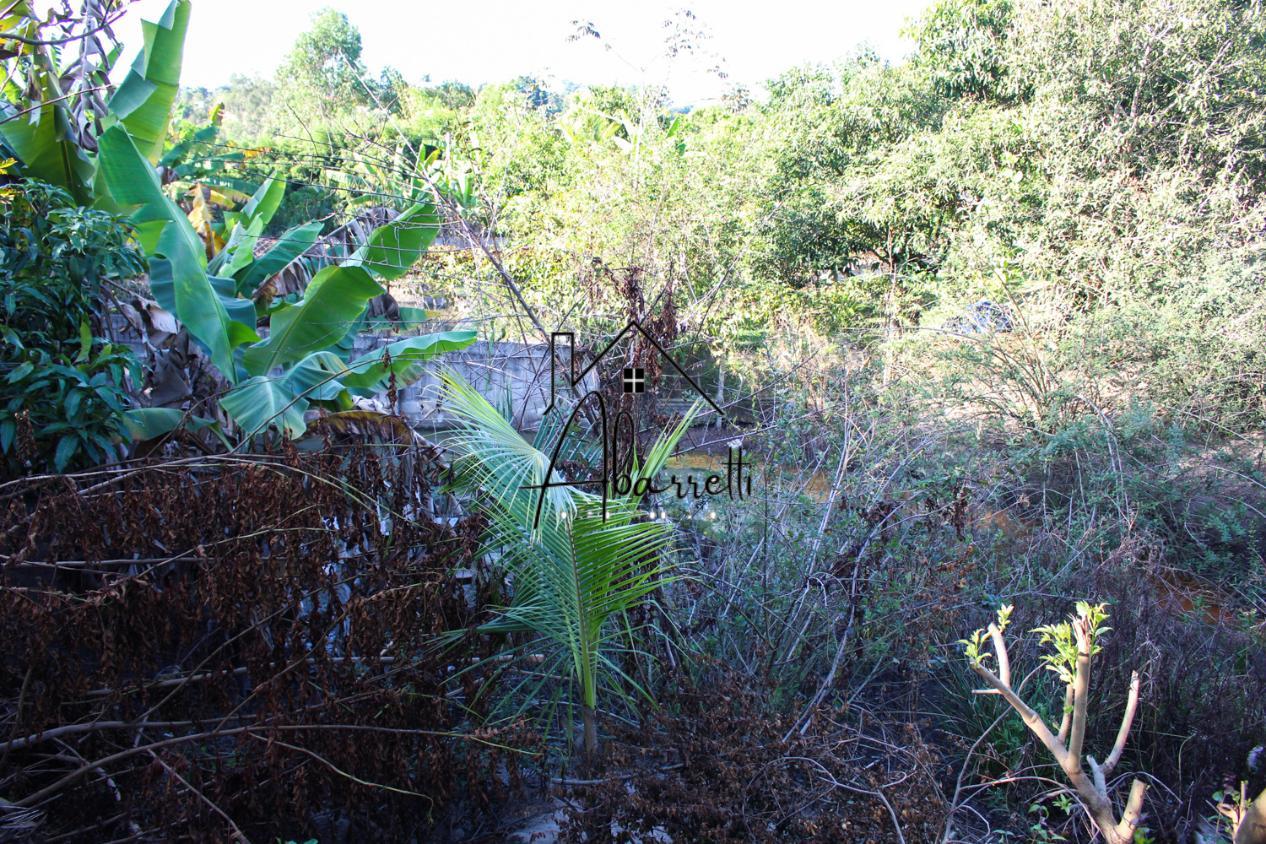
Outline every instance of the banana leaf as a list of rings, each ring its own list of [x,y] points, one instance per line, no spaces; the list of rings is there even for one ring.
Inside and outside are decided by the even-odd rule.
[[[243,344],[256,342],[261,339],[255,329],[256,315],[254,303],[250,300],[233,297],[234,284],[232,280],[208,276],[209,281],[229,320],[227,328],[231,348],[235,348]],[[177,314],[172,261],[159,257],[150,259],[150,288],[156,302],[163,308],[173,314]]]
[[[337,401],[345,407],[351,407],[351,400],[346,387],[340,378],[344,374],[350,372],[345,362],[335,353],[328,351],[319,351],[307,356],[291,369],[287,377],[288,385],[295,393],[302,394],[314,401]]]
[[[153,167],[146,161],[125,129],[117,125],[106,130],[99,139],[98,167],[103,185],[114,204],[135,210],[132,217],[144,252],[152,257],[165,258],[169,263],[171,279],[170,310],[207,349],[213,364],[230,380],[235,380],[236,374],[232,353],[233,343],[230,337],[230,319],[206,272],[203,245],[182,210],[163,194]]]
[[[456,330],[402,339],[358,358],[348,365],[348,373],[340,380],[356,394],[371,395],[385,388],[389,376],[394,374],[398,385],[405,386],[415,381],[422,375],[424,362],[446,352],[464,349],[473,343],[477,334],[471,330]],[[387,359],[391,360],[388,365],[383,362]]]
[[[296,303],[284,305],[272,313],[269,338],[246,349],[242,359],[246,370],[253,375],[264,375],[276,367],[296,362],[312,352],[327,349],[342,340],[356,324],[370,299],[383,293],[382,288],[361,267],[329,266],[318,273],[306,290],[303,299]]]
[[[261,221],[266,226],[271,220],[280,206],[286,192],[286,182],[270,177],[256,191],[237,217],[237,221],[249,224],[257,220]]]
[[[254,247],[258,239],[262,234],[265,225],[263,219],[256,219],[244,227],[240,222],[232,225],[230,235],[224,247],[208,264],[209,271],[225,276],[235,276],[254,262]]]
[[[133,439],[139,441],[146,441],[167,435],[182,425],[187,429],[195,431],[214,427],[218,424],[212,420],[190,414],[174,408],[156,407],[152,408],[131,408],[124,411],[124,422]]]
[[[240,295],[252,296],[261,283],[282,270],[309,249],[315,242],[320,233],[323,224],[319,220],[288,229],[268,251],[232,274],[237,280],[237,290]]]
[[[0,137],[22,164],[23,174],[66,189],[77,202],[84,204],[91,202],[91,185],[95,168],[79,146],[69,136],[69,127],[60,103],[46,102],[32,113],[23,115],[10,104],[0,105]]]
[[[276,428],[288,437],[295,438],[301,436],[306,429],[304,414],[309,404],[308,399],[293,390],[286,379],[266,376],[255,376],[243,382],[221,398],[220,405],[241,429],[243,435],[248,438],[259,434],[270,428]]]
[[[161,159],[170,120],[171,109],[178,92],[183,55],[183,48],[192,6],[190,0],[173,0],[158,22],[142,21],[144,48],[138,55],[132,67],[109,101],[108,106],[111,117],[120,122],[135,141],[138,149],[152,165]]]
[[[429,247],[439,233],[441,218],[432,201],[415,204],[394,220],[374,230],[366,243],[354,252],[343,265],[348,266],[362,266],[379,278],[390,281],[400,278],[409,272],[420,257]]]

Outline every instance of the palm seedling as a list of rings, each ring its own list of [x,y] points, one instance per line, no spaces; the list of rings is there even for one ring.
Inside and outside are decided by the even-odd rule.
[[[445,444],[452,454],[457,486],[481,492],[489,524],[485,547],[503,569],[513,589],[512,599],[480,631],[525,636],[532,652],[542,652],[541,670],[536,674],[529,700],[555,678],[566,677],[578,694],[583,723],[583,748],[586,761],[594,761],[598,745],[597,705],[604,690],[627,698],[629,689],[650,697],[614,660],[618,638],[628,632],[617,623],[649,595],[673,579],[668,553],[673,531],[666,521],[656,521],[639,508],[643,484],[634,483],[629,495],[615,495],[610,486],[605,504],[601,495],[564,480],[558,470],[549,471],[555,438],[567,435],[566,427],[548,421],[531,444],[491,404],[453,373],[444,374],[444,405],[458,421],[459,429]],[[635,461],[629,474],[634,481],[652,478],[660,471],[697,412],[697,406],[672,430],[660,436],[641,461]],[[563,440],[562,453],[567,459],[581,455],[587,444],[574,434]]]

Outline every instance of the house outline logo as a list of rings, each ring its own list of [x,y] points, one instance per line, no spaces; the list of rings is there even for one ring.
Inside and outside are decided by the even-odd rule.
[[[682,376],[694,391],[715,410],[723,421],[727,418],[725,412],[673,358],[653,336],[636,320],[631,321],[617,334],[606,345],[580,373],[576,374],[577,360],[574,332],[551,332],[549,344],[550,368],[550,399],[544,413],[549,414],[555,407],[559,380],[558,365],[558,338],[566,338],[569,353],[567,383],[573,389],[577,388],[605,357],[626,335],[635,330],[650,343],[657,352],[678,374]],[[626,370],[625,379],[625,392],[640,393],[642,389],[628,390],[630,375]],[[634,374],[633,379],[641,379]]]
[[[572,408],[560,432],[541,484],[526,484],[523,488],[539,490],[533,525],[534,530],[539,526],[547,490],[554,486],[597,484],[602,487],[602,519],[606,521],[608,496],[608,474],[615,482],[616,450],[621,421],[630,415],[623,410],[616,414],[614,434],[608,443],[608,414],[605,399],[600,390],[589,390]],[[596,398],[603,452],[601,475],[596,481],[572,482],[563,481],[555,483],[552,479],[568,429],[577,419],[583,405],[591,398]],[[566,338],[570,353],[567,383],[574,391],[621,339],[634,330],[640,333],[701,398],[717,412],[722,420],[726,419],[726,413],[636,320],[631,320],[595,357],[578,375],[574,332],[551,332],[549,349],[551,361],[550,400],[545,412],[546,416],[555,409],[558,385],[558,338]],[[725,483],[721,484],[721,476],[714,474],[709,476],[701,493],[692,475],[685,484],[674,475],[669,486],[658,488],[651,487],[649,491],[657,493],[675,489],[678,498],[725,494],[741,499],[751,494],[751,478],[744,478],[741,444],[737,450],[737,461],[732,447],[727,453]],[[635,393],[643,390],[629,390],[629,370],[625,372],[625,391]],[[626,473],[619,478],[629,480]]]

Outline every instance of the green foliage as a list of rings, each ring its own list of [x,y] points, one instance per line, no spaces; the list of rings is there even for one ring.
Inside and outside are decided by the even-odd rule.
[[[192,7],[190,0],[173,0],[158,22],[142,21],[144,43],[132,67],[110,99],[107,126],[118,122],[125,128],[143,155],[152,163],[157,163],[166,145],[172,106],[178,91],[185,39]]]
[[[959,641],[969,662],[974,665],[980,665],[991,655],[983,650],[989,642],[989,633],[984,629],[976,629],[970,637]],[[994,625],[1000,633],[1004,633],[1009,623],[1014,607],[1010,604],[1004,604],[999,607]]]
[[[270,427],[275,427],[285,436],[292,439],[300,436],[307,430],[304,415],[309,403],[302,390],[287,379],[260,375],[244,380],[220,400],[221,407],[238,425],[247,439],[266,432]]]
[[[766,103],[670,112],[659,90],[592,87],[561,96],[528,77],[479,89],[370,79],[364,71],[359,35],[341,14],[325,11],[294,47],[290,69],[273,81],[237,80],[222,91],[232,143],[265,148],[240,166],[258,181],[272,171],[295,184],[271,231],[347,209],[358,192],[413,196],[425,161],[441,166],[460,195],[484,199],[486,209],[463,202],[473,223],[490,224],[519,247],[505,257],[533,308],[549,317],[610,308],[605,291],[585,302],[574,281],[592,274],[592,259],[641,269],[652,301],[671,287],[677,312],[719,336],[738,320],[767,325],[771,316],[796,312],[824,334],[890,344],[915,328],[934,329],[973,300],[1013,298],[1019,308],[1048,307],[1068,326],[1046,369],[1069,389],[1042,390],[1003,412],[1047,433],[1086,413],[1071,397],[1078,393],[1111,410],[1083,386],[1104,377],[1143,385],[1158,406],[1190,408],[1209,426],[1244,431],[1263,410],[1248,373],[1258,371],[1264,314],[1256,291],[1263,225],[1262,84],[1262,17],[1256,8],[1215,0],[1116,3],[1088,0],[1055,6],[994,0],[946,0],[932,4],[911,29],[918,47],[909,61],[891,65],[863,52],[836,65],[791,69],[769,82]],[[330,102],[308,102],[305,133],[295,132],[290,111],[268,105],[268,90],[331,91]],[[970,367],[994,368],[1001,358],[990,354]]]
[[[490,525],[486,545],[501,552],[498,561],[514,582],[513,601],[481,629],[491,633],[525,633],[535,637],[531,647],[548,647],[541,686],[560,676],[574,683],[590,720],[603,687],[619,692],[620,682],[636,687],[609,652],[628,632],[618,623],[621,617],[674,578],[667,556],[673,536],[669,523],[649,518],[639,508],[644,483],[660,471],[697,412],[696,406],[673,431],[663,434],[630,473],[635,482],[627,495],[608,489],[609,498],[584,491],[552,475],[547,443],[528,444],[502,415],[459,377],[450,373],[444,377],[444,402],[461,421],[460,433],[446,443],[456,455],[454,473],[462,486],[485,494]]]
[[[1070,621],[1035,628],[1033,632],[1038,634],[1040,644],[1047,646],[1049,650],[1042,658],[1048,669],[1057,675],[1062,683],[1071,684],[1074,678],[1079,650],[1078,640],[1073,627],[1076,622],[1084,625],[1089,637],[1089,654],[1092,658],[1103,649],[1098,639],[1111,629],[1103,625],[1108,617],[1105,603],[1092,605],[1084,601],[1076,603],[1076,616]]]
[[[425,199],[416,203],[400,215],[388,225],[376,229],[362,246],[344,263],[344,267],[363,266],[377,277],[387,281],[399,280],[410,271],[417,260],[434,241],[439,232],[442,219],[429,195],[424,194]]]
[[[65,471],[69,469],[111,462],[124,454],[121,443],[128,440],[125,412],[131,400],[123,384],[130,373],[135,378],[135,361],[130,351],[105,344],[82,359],[78,356],[69,363],[57,363],[64,359],[39,350],[28,350],[23,362],[9,372],[0,391],[0,444],[8,465],[21,467],[21,471]]]
[[[293,363],[310,353],[337,345],[350,330],[370,299],[382,293],[382,289],[365,270],[358,267],[330,266],[321,271],[308,286],[302,300],[295,304],[282,303],[271,315],[269,337],[245,351],[242,361],[247,371],[254,375],[265,375],[275,367]]]
[[[78,207],[69,194],[51,185],[28,181],[3,202],[4,220],[0,235],[0,299],[4,311],[0,334],[0,453],[6,473],[54,471],[111,461],[122,455],[121,441],[128,440],[123,414],[130,403],[125,387],[127,378],[136,374],[131,353],[101,340],[103,287],[144,272],[144,259],[131,243],[129,231],[111,214]]]
[[[487,319],[487,336],[521,338],[500,283],[480,254],[454,250],[409,273],[439,231],[438,198],[484,236],[542,322],[607,336],[634,312],[672,328],[678,351],[740,398],[770,491],[761,502],[716,502],[705,512],[679,507],[677,537],[630,502],[614,503],[615,524],[594,518],[594,499],[574,484],[550,490],[546,522],[536,531],[521,485],[544,472],[545,440],[529,443],[461,384],[445,388],[467,423],[451,446],[485,504],[509,600],[483,629],[545,662],[513,663],[507,705],[568,698],[585,708],[655,688],[657,646],[626,614],[676,577],[670,552],[680,542],[697,580],[666,589],[665,619],[690,606],[673,649],[691,646],[771,685],[770,711],[801,709],[817,687],[842,721],[909,681],[910,697],[944,715],[945,753],[967,752],[962,771],[1011,779],[989,823],[1016,821],[1040,841],[1079,836],[1068,808],[1030,793],[1031,741],[995,696],[970,695],[969,668],[942,634],[975,626],[980,607],[1003,606],[994,623],[1005,630],[1011,600],[1042,602],[1083,587],[1087,570],[1112,601],[1115,633],[1107,640],[1105,606],[1079,605],[1074,619],[1038,628],[1015,647],[1066,683],[1076,666],[1076,624],[1090,631],[1098,676],[1114,678],[1141,653],[1149,662],[1146,716],[1128,752],[1185,795],[1195,766],[1212,772],[1261,720],[1254,608],[1261,606],[1262,477],[1256,439],[1264,419],[1266,136],[1266,29],[1260,5],[1219,0],[1070,0],[1058,3],[939,0],[913,25],[914,54],[894,64],[862,51],[833,65],[792,68],[767,83],[768,98],[736,91],[720,105],[671,110],[660,87],[553,89],[530,77],[479,87],[368,74],[360,37],[344,14],[321,12],[276,76],[183,93],[162,145],[181,2],[157,28],[102,127],[76,125],[53,99],[58,72],[52,51],[21,55],[4,114],[31,109],[0,129],[21,170],[64,184],[81,204],[127,210],[150,263],[150,288],[213,357],[224,409],[242,436],[302,436],[311,410],[344,411],[357,399],[418,378],[426,361],[474,341],[471,331],[408,337],[354,359],[338,343],[364,322],[365,303],[391,280],[421,287]],[[43,353],[7,344],[0,438],[12,471],[78,465],[117,454],[124,361],[91,335],[57,287],[23,282],[6,321],[6,336],[36,337]],[[317,239],[324,219],[399,201],[406,214],[298,296],[268,303],[264,282]],[[127,278],[140,256],[108,247],[70,250],[54,276]],[[137,438],[211,424],[172,409],[137,408],[124,415]],[[1011,310],[1012,330],[963,335],[950,321],[982,298]],[[1024,694],[1048,724],[1061,716],[1055,677],[1037,671]],[[113,222],[81,211],[60,237],[93,244]],[[994,660],[987,628],[959,642],[971,664]],[[188,198],[231,197],[190,224]],[[32,37],[40,27],[19,2],[14,25]],[[1116,706],[1111,700],[1091,730],[1111,735]],[[1157,826],[1178,828],[1157,797]],[[91,254],[114,268],[71,267]],[[262,256],[252,248],[265,235],[281,236]],[[1195,647],[1217,651],[1193,671]],[[928,671],[947,686],[924,693]]]
[[[60,186],[82,204],[92,200],[95,172],[83,131],[70,111],[68,99],[61,94],[60,55],[56,43],[40,43],[39,28],[42,22],[23,1],[5,9],[4,30],[23,31],[40,46],[12,60],[11,72],[20,78],[6,90],[6,102],[0,105],[0,137],[21,161],[24,175]],[[191,0],[172,0],[159,22],[143,22],[145,43],[134,64],[109,101],[101,127],[122,126],[135,138],[144,156],[156,164],[165,145],[171,106],[177,93],[185,34],[191,7]]]
[[[90,199],[91,165],[80,145],[80,137],[68,114],[62,95],[58,55],[50,45],[42,44],[41,31],[45,23],[34,4],[23,0],[17,0],[0,11],[0,32],[36,42],[26,49],[22,46],[4,52],[6,80],[0,105],[0,139],[11,153],[21,159],[23,175],[62,187],[79,202]],[[104,71],[93,75],[93,82],[104,82]]]
[[[0,134],[5,144],[22,162],[24,175],[63,187],[79,200],[86,201],[90,195],[89,185],[94,172],[85,154],[71,138],[65,116],[54,103],[49,102],[39,106],[28,106],[34,109],[29,115],[20,115],[17,109],[6,103],[0,107]]]
[[[269,175],[238,210],[224,210],[222,220],[213,220],[204,197],[203,180],[220,187],[221,204],[233,204],[224,165],[246,160],[248,150],[239,150],[210,164],[200,149],[220,136],[221,112],[216,106],[207,125],[190,130],[164,155],[171,109],[176,93],[189,11],[189,0],[174,0],[159,23],[146,23],[144,51],[111,99],[92,161],[77,144],[72,151],[93,169],[96,206],[130,213],[138,244],[150,260],[150,288],[159,304],[172,313],[201,345],[223,381],[233,387],[221,399],[225,411],[252,437],[274,424],[292,437],[304,430],[303,414],[313,400],[348,408],[353,390],[360,394],[383,387],[389,378],[401,384],[421,374],[417,364],[431,355],[468,345],[475,337],[470,331],[413,339],[396,349],[400,359],[330,364],[331,350],[362,323],[369,299],[384,292],[374,279],[396,280],[410,269],[438,234],[439,219],[428,192],[416,191],[418,201],[392,222],[372,232],[366,244],[344,262],[321,271],[298,302],[279,301],[267,314],[270,334],[262,341],[256,330],[259,314],[252,298],[263,281],[287,265],[315,242],[320,224],[302,224],[287,231],[266,253],[256,257],[253,246],[283,205],[287,181]],[[294,84],[346,86],[360,81],[359,36],[343,16],[327,11],[294,50],[288,65]],[[47,155],[64,156],[63,140],[29,133],[10,141],[27,169]],[[181,196],[189,182],[193,180],[193,210],[187,213],[170,194]],[[154,418],[141,418],[132,426],[141,433],[156,429]],[[74,410],[94,406],[77,398],[66,399]],[[72,183],[80,202],[87,194],[87,184]],[[59,466],[70,458],[69,445],[59,448]],[[313,371],[328,371],[329,378],[312,380]],[[161,178],[173,180],[167,193]],[[121,390],[121,375],[112,384]]]
[[[313,103],[319,98],[327,103],[365,103],[370,95],[364,83],[366,72],[361,58],[362,44],[360,32],[350,23],[346,14],[327,8],[313,15],[311,28],[299,36],[279,71],[279,78],[287,81],[284,95],[293,98],[304,109],[299,114],[311,114],[321,109]]]
[[[1009,0],[945,0],[934,4],[914,28],[919,47],[916,61],[929,76],[937,91],[945,97],[954,98],[965,97],[998,98],[1006,88],[1008,64],[1006,53],[1008,31],[1012,23],[1013,3]]]
[[[127,131],[114,125],[101,136],[98,162],[104,188],[114,206],[131,212],[141,246],[149,256],[163,260],[162,267],[154,266],[154,274],[170,281],[170,297],[156,292],[156,298],[185,324],[192,335],[208,349],[212,363],[230,380],[236,380],[236,370],[232,359],[233,347],[254,334],[254,326],[232,321],[207,272],[205,246],[193,229],[186,214],[163,193],[153,168],[142,156]]]

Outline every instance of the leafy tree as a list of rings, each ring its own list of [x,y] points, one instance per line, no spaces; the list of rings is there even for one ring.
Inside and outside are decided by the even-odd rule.
[[[455,110],[467,109],[475,103],[475,93],[471,86],[457,81],[446,81],[425,89],[429,93],[449,108]]]
[[[254,141],[269,139],[273,125],[271,111],[279,95],[277,84],[270,80],[234,74],[219,94],[224,106],[224,124],[226,135],[237,143],[246,146],[251,146]],[[277,131],[290,134],[287,130],[278,129]]]
[[[366,88],[367,71],[362,60],[362,41],[360,33],[344,13],[327,8],[314,15],[311,29],[300,35],[278,71],[278,80],[284,84],[288,92],[303,102],[300,92],[307,92],[309,97],[318,98],[327,108],[334,105],[367,104],[372,100]]]
[[[1006,49],[1014,10],[1012,0],[944,0],[933,5],[913,29],[919,46],[915,62],[929,77],[938,93],[948,98],[1007,99],[1011,93]]]
[[[561,111],[562,107],[562,101],[558,94],[550,90],[542,81],[530,76],[520,76],[511,82],[511,85],[525,97],[529,106],[535,109],[542,109],[551,114]]]

